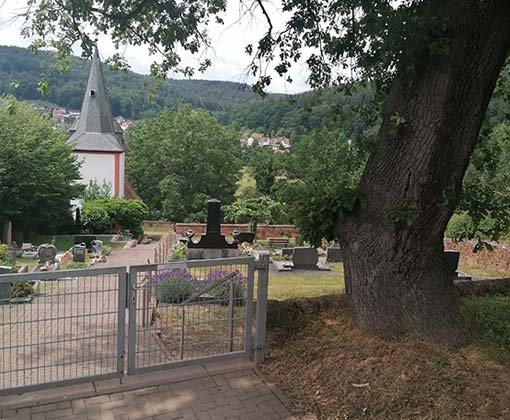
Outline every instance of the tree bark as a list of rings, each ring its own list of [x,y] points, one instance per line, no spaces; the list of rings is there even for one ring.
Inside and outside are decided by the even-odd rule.
[[[453,347],[466,343],[470,337],[462,318],[452,279],[448,277],[443,256],[443,235],[461,190],[462,180],[477,140],[483,117],[510,47],[510,1],[442,0],[440,9],[433,11],[448,21],[449,50],[445,55],[435,55],[425,52],[418,58],[414,71],[398,71],[387,99],[377,148],[370,157],[359,186],[359,200],[353,212],[337,222],[337,233],[345,259],[346,290],[353,319],[358,326],[388,338],[413,335]]]

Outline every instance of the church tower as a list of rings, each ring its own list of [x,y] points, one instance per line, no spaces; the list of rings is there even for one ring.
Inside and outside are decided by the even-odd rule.
[[[96,46],[93,58],[87,86],[84,97],[80,116],[70,129],[71,135],[67,142],[73,146],[73,152],[82,164],[80,170],[82,179],[81,183],[87,185],[95,183],[101,186],[105,183],[111,185],[112,196],[118,198],[125,198],[125,150],[123,136],[123,130],[113,118],[109,101],[107,95],[102,67],[98,51]]]

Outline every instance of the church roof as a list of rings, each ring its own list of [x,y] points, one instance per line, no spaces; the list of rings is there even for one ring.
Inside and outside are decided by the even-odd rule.
[[[87,151],[124,152],[123,132],[119,125],[113,118],[109,102],[107,95],[102,67],[98,51],[96,46],[94,53],[92,64],[82,106],[80,117],[73,125],[70,130],[72,134],[67,142],[74,145],[74,150]]]

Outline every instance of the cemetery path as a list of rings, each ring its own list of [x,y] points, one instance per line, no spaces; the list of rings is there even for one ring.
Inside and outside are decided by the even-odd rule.
[[[31,303],[23,304],[0,305],[0,390],[37,384],[105,374],[115,372],[116,363],[118,320],[117,316],[118,302],[118,281],[116,275],[101,275],[91,274],[90,276],[62,278],[41,283],[41,295],[35,297]]]
[[[99,264],[98,267],[118,267],[127,266],[125,267],[147,264],[149,260],[152,264],[154,261],[154,250],[158,247],[159,241],[154,241],[148,244],[139,244],[133,248],[125,248],[113,253],[108,258],[106,263]]]
[[[0,305],[0,390],[79,378],[113,374],[117,369],[117,357],[119,322],[118,313],[119,284],[117,274],[96,274],[90,269],[90,276],[61,278],[53,281],[41,282],[41,295],[34,297],[31,303]],[[141,328],[137,333],[138,351],[144,355],[157,356],[160,363],[164,363],[170,360],[159,337],[152,331]],[[127,316],[124,330],[127,331]],[[137,319],[137,323],[143,323],[142,319]]]

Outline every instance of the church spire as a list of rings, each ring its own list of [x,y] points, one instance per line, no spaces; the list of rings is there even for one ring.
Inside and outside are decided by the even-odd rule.
[[[113,121],[110,105],[107,96],[101,62],[99,56],[97,45],[94,49],[94,54],[93,58],[87,86],[81,110],[80,120],[78,124],[77,131],[81,131],[107,133],[114,133]]]
[[[80,116],[78,121],[71,130],[73,133],[68,142],[75,142],[75,150],[123,151],[122,131],[113,119],[109,101],[107,96],[103,72],[98,50],[96,45],[94,49],[93,58]]]

